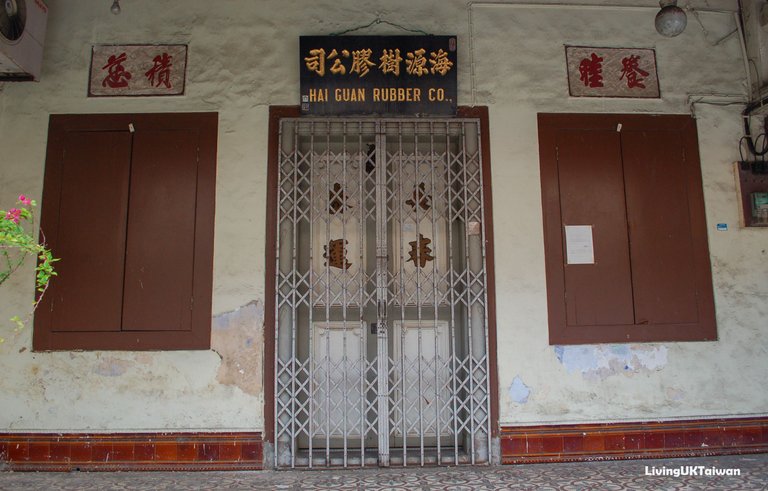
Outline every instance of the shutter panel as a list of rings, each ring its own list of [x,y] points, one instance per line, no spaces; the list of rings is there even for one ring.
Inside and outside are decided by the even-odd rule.
[[[539,114],[539,133],[550,343],[557,344],[713,340],[717,338],[701,174],[695,122],[691,117],[673,115]],[[567,265],[567,248],[562,225],[593,225],[595,265]]]
[[[190,302],[193,284],[196,201],[198,164],[198,132],[194,130],[143,130],[138,127],[134,140],[126,258],[123,327],[124,331],[191,330],[191,317]]]
[[[58,195],[51,198],[58,201],[58,226],[49,239],[54,256],[62,259],[54,265],[58,274],[51,282],[48,293],[52,301],[51,331],[119,331],[121,322],[125,241],[131,138],[129,132],[107,131],[71,131],[65,133],[61,160],[52,162],[55,167],[58,163],[61,177]],[[45,207],[57,205],[46,202]]]
[[[615,131],[589,131],[568,129],[558,132],[558,171],[560,190],[560,201],[563,225],[592,225],[595,264],[567,264],[567,255],[564,255],[566,318],[566,326],[580,326],[633,324],[633,306],[629,250],[626,229],[626,213],[624,197],[624,187],[621,163],[621,148],[618,135]],[[563,250],[566,250],[565,235],[563,230]]]
[[[630,219],[630,234],[636,318],[638,324],[698,323],[694,257],[686,174],[680,130],[659,131],[625,131],[622,136],[628,215]]]

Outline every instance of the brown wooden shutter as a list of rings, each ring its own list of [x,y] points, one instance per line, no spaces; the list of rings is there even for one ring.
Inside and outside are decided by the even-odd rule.
[[[155,349],[208,349],[210,345],[213,245],[218,117],[216,113],[51,115],[50,122],[41,223],[54,255],[62,260],[56,264],[59,275],[54,278],[35,315],[33,346],[35,350],[103,349],[118,350]]]
[[[634,131],[630,129],[622,133],[623,157],[625,173],[628,214],[631,220],[629,232],[632,255],[632,274],[637,324],[651,324],[697,323],[698,319],[693,248],[689,215],[689,201],[686,182],[686,164],[679,130]]]
[[[191,330],[191,306],[194,264],[195,222],[198,156],[198,136],[195,130],[164,131],[138,129],[134,142],[126,257],[123,330]]]
[[[121,327],[123,280],[123,263],[125,248],[128,184],[129,180],[131,139],[129,131],[72,131],[66,132],[61,154],[55,156],[50,163],[61,176],[56,194],[46,196],[45,207],[55,207],[59,226],[49,232],[49,244],[56,256],[63,259],[55,264],[58,275],[52,282],[47,294],[51,297],[51,330],[56,331],[119,331]]]
[[[558,134],[558,170],[563,229],[565,225],[592,225],[595,254],[595,264],[568,264],[565,257],[566,323],[570,326],[632,324],[633,320],[633,305],[623,177],[621,162],[621,144],[617,132],[573,129],[563,129]],[[562,249],[566,248],[564,231]]]
[[[539,135],[550,339],[551,344],[605,343],[614,342],[713,340],[717,337],[704,205],[695,121],[691,117],[674,115],[566,114],[539,114]],[[565,225],[592,225],[596,264],[567,264]]]

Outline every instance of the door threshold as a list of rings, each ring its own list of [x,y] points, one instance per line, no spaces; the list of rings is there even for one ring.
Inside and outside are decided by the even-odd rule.
[[[348,449],[345,461],[343,449],[331,449],[327,452],[323,449],[316,449],[312,451],[311,466],[310,461],[309,450],[305,449],[299,451],[296,456],[295,467],[302,468],[372,467],[378,467],[378,449],[366,449],[362,457],[359,449]],[[424,448],[423,457],[420,448],[407,448],[404,456],[402,448],[392,448],[390,454],[390,467],[429,466],[447,466],[472,464],[469,454],[462,450],[458,450],[458,460],[453,447],[441,447],[439,460],[436,447]],[[488,462],[477,462],[481,465]]]

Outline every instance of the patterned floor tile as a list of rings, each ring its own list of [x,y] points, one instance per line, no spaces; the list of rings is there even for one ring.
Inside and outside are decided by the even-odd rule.
[[[692,490],[768,490],[768,454],[756,455],[656,460],[611,461],[559,464],[536,464],[494,467],[410,468],[343,470],[172,473],[168,472],[74,473],[30,473],[0,472],[0,490],[17,491],[35,490],[88,491],[122,490],[131,491],[241,490],[360,491],[485,491],[514,490],[557,491]],[[713,469],[739,469],[741,476],[704,475]],[[676,473],[696,475],[672,475]],[[660,473],[671,475],[652,475]]]

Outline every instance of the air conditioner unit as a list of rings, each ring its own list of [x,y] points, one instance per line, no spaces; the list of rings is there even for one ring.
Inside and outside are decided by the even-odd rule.
[[[39,80],[41,68],[48,9],[43,0],[0,0],[0,81],[18,81]]]

